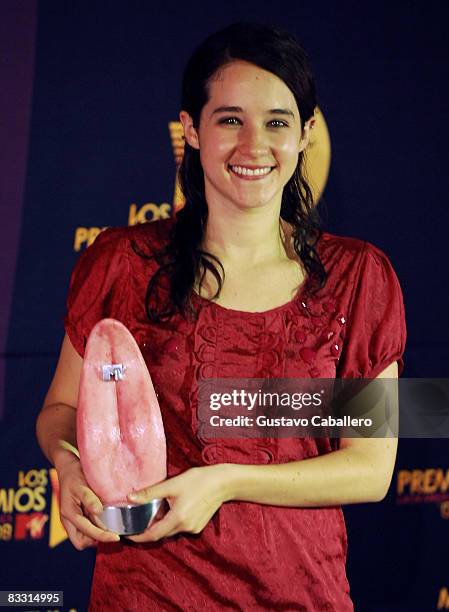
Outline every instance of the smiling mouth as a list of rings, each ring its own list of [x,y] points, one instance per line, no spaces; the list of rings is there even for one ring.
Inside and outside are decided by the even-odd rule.
[[[251,179],[261,179],[269,175],[274,168],[275,167],[270,166],[266,166],[255,168],[250,168],[242,166],[234,165],[228,165],[228,169],[234,174],[240,178]]]

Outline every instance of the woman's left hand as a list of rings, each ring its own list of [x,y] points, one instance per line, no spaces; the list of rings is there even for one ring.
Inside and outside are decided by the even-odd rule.
[[[164,498],[168,501],[170,508],[169,512],[160,520],[154,523],[141,534],[127,537],[134,542],[152,542],[183,532],[198,534],[205,526],[226,499],[226,485],[225,487],[227,466],[223,464],[205,466],[192,468],[177,476],[129,495],[128,499],[133,503],[145,503],[151,500]]]

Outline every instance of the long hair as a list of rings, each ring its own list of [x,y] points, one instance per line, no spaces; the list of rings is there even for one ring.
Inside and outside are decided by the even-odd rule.
[[[194,52],[186,66],[183,78],[181,107],[192,117],[194,127],[198,128],[201,112],[209,98],[209,83],[218,70],[238,59],[253,64],[278,76],[293,93],[299,110],[302,129],[307,120],[312,118],[317,104],[315,86],[309,61],[303,49],[291,34],[275,28],[253,23],[237,22],[209,36]],[[178,312],[195,316],[195,311],[191,299],[195,280],[199,278],[201,284],[208,269],[215,277],[218,287],[214,298],[219,296],[224,279],[224,269],[218,258],[201,248],[208,215],[203,171],[199,152],[186,142],[183,160],[179,169],[179,181],[185,200],[185,206],[177,214],[176,221],[168,245],[156,256],[159,266],[158,271],[150,280],[145,301],[149,320],[157,322]],[[308,274],[314,281],[317,289],[325,284],[326,274],[315,248],[321,234],[318,215],[314,206],[311,190],[305,178],[303,169],[304,153],[300,152],[295,172],[283,189],[280,217],[293,227],[293,245]],[[162,286],[167,299],[161,301],[158,290]]]

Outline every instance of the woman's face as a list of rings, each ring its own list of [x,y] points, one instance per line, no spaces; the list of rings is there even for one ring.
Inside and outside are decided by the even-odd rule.
[[[199,149],[205,180],[205,192],[208,206],[221,205],[232,206],[242,209],[270,206],[280,208],[283,188],[294,173],[300,152],[306,147],[308,139],[308,125],[302,132],[299,111],[293,94],[283,81],[273,74],[245,61],[235,61],[219,71],[209,83],[209,100],[201,112],[199,127],[196,131],[187,112],[181,113],[186,138],[190,145]]]

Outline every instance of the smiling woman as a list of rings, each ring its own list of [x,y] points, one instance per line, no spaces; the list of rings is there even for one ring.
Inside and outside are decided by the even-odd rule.
[[[315,247],[321,234],[311,190],[303,175],[304,155],[315,120],[316,98],[314,81],[307,56],[296,40],[288,33],[256,24],[238,23],[212,35],[195,51],[187,64],[183,78],[181,119],[184,129],[186,144],[179,176],[187,204],[179,214],[172,240],[148,289],[148,315],[156,321],[177,311],[195,311],[192,299],[196,293],[232,308],[257,311],[280,305],[292,298],[303,284],[308,273],[320,287],[324,285],[326,273]],[[157,284],[166,282],[169,278],[170,298],[163,308],[157,297]]]
[[[77,549],[99,542],[89,610],[327,610],[345,612],[353,609],[345,569],[347,542],[341,504],[380,501],[388,490],[396,453],[396,439],[318,438],[203,438],[198,428],[198,382],[212,378],[396,378],[401,369],[405,340],[404,310],[399,283],[387,257],[376,247],[360,240],[332,235],[320,229],[309,186],[303,177],[303,160],[314,122],[315,86],[305,53],[291,34],[266,26],[240,22],[210,36],[192,55],[184,73],[181,118],[187,143],[179,177],[187,203],[174,220],[106,230],[81,256],[72,275],[61,357],[36,428],[41,446],[59,472],[62,521]],[[77,459],[58,443],[61,439],[76,444],[75,417],[85,340],[98,320],[109,316],[127,325],[140,347],[158,394],[166,437],[168,479],[128,496],[133,503],[165,497],[171,510],[142,534],[120,540],[102,528],[94,518],[101,510],[101,501],[89,487]]]
[[[221,69],[211,80],[209,86],[209,100],[202,110],[198,130],[194,127],[192,118],[185,110],[180,114],[188,144],[199,151],[203,170],[210,223],[222,225],[223,215],[230,217],[241,207],[271,207],[279,218],[284,187],[293,175],[298,164],[298,156],[307,144],[311,118],[302,129],[298,107],[293,94],[282,80],[273,74],[248,62],[234,61]]]
[[[278,260],[283,247],[280,239],[273,231],[271,220],[279,219],[284,189],[298,166],[299,155],[306,148],[312,118],[302,127],[298,108],[293,94],[282,80],[273,74],[251,63],[236,60],[220,69],[209,82],[209,100],[202,110],[198,128],[194,127],[192,118],[185,110],[180,113],[187,143],[194,149],[199,151],[201,164],[204,174],[204,190],[207,203],[207,240],[203,241],[203,247],[218,256],[228,270],[228,279],[233,265],[244,257],[247,261],[267,265],[270,259]],[[284,294],[274,287],[273,295],[265,289],[264,307],[287,300],[304,278],[304,271],[287,256],[283,265],[279,262],[279,272],[288,274],[291,279]],[[243,275],[237,272],[232,288],[228,283],[227,291],[221,288],[221,297],[216,301],[231,306],[250,305],[242,293],[243,286],[250,288]],[[198,284],[198,293],[203,289],[208,297],[212,297],[214,278],[206,274],[203,283]],[[241,225],[242,214],[250,221],[250,225]],[[238,233],[240,245],[232,240]],[[237,299],[233,304],[232,293]],[[244,243],[246,252],[241,250]]]

